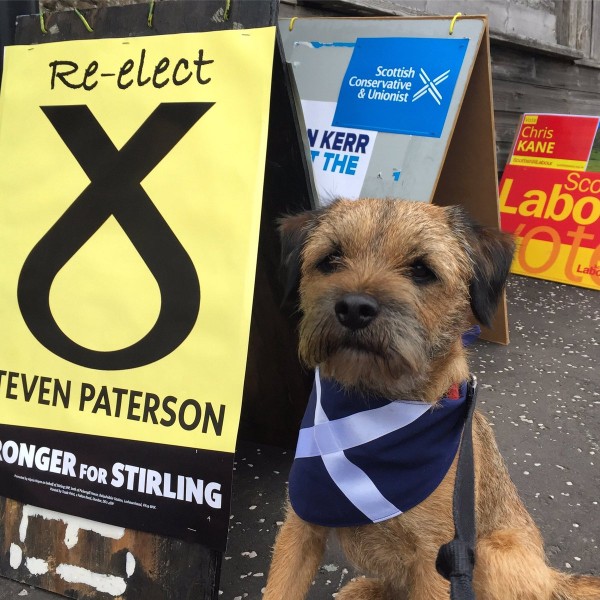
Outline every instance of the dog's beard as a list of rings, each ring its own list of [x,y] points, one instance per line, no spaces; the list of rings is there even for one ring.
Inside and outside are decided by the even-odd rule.
[[[388,303],[368,326],[354,331],[340,324],[328,302],[321,302],[318,309],[304,311],[300,332],[300,357],[311,369],[320,364],[322,376],[338,380],[344,387],[396,397],[412,395],[418,396],[434,373],[439,359],[448,355],[463,331],[466,320],[465,307],[457,307],[457,311],[446,311],[436,319],[437,327],[432,331],[420,321],[417,314],[409,304]]]
[[[419,376],[422,365],[427,363],[428,347],[426,333],[413,316],[407,315],[398,318],[395,313],[387,314],[385,310],[367,327],[353,331],[340,324],[332,313],[324,310],[305,313],[301,326],[300,356],[309,367],[321,366],[322,372],[325,376],[334,378],[346,386],[372,391],[382,387],[389,388],[391,384],[395,389],[401,380],[414,382]]]

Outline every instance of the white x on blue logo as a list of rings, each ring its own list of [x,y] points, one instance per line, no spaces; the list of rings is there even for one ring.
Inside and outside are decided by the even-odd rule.
[[[313,427],[301,428],[295,458],[304,458],[320,456],[329,475],[335,484],[348,499],[355,506],[373,522],[384,520],[401,512],[397,507],[387,500],[366,473],[347,458],[343,451],[369,442],[394,432],[409,425],[431,409],[431,405],[421,402],[409,402],[395,401],[381,407],[363,411],[335,420],[329,420],[321,402],[321,387],[320,374],[317,367],[315,375],[316,401]]]
[[[448,70],[432,80],[425,71],[421,67],[419,75],[420,78],[425,85],[414,94],[412,101],[414,102],[424,96],[428,92],[439,106],[441,104],[442,96],[437,87],[437,86],[448,78],[450,70]]]

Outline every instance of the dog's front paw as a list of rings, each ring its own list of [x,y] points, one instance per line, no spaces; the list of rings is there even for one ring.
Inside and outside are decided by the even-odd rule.
[[[396,598],[392,599],[392,597],[386,590],[384,585],[378,580],[363,577],[353,579],[335,596],[336,600],[400,600]]]

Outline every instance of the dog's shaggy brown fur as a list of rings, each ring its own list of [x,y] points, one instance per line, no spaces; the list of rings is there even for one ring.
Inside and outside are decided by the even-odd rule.
[[[345,386],[394,398],[408,398],[434,403],[454,384],[465,380],[469,373],[461,336],[474,315],[481,323],[490,324],[507,276],[513,252],[513,241],[502,233],[477,226],[459,209],[412,202],[365,199],[354,202],[338,200],[329,208],[286,218],[281,225],[284,259],[292,281],[300,279],[300,307],[302,312],[300,356],[309,367],[320,366],[322,376],[335,379]],[[600,600],[600,578],[566,575],[547,566],[541,535],[519,497],[497,448],[492,430],[483,416],[476,412],[473,425],[476,486],[477,547],[473,586],[478,600]],[[370,577],[352,581],[336,595],[337,600],[448,600],[449,584],[436,572],[435,561],[440,546],[453,538],[452,501],[455,472],[455,463],[439,487],[422,503],[398,517],[372,525],[335,529],[347,557]],[[322,557],[329,529],[302,521],[288,504],[286,519],[278,535],[264,600],[299,600],[304,599]],[[350,293],[375,302],[376,309],[359,328],[348,327],[339,313],[339,300]]]

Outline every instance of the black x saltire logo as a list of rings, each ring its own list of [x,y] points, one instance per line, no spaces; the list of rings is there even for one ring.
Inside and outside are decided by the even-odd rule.
[[[17,294],[21,313],[32,334],[50,351],[69,361],[86,367],[104,370],[130,369],[151,363],[169,354],[185,340],[196,322],[200,304],[200,287],[196,271],[188,254],[143,189],[140,183],[214,104],[208,102],[160,104],[122,148],[118,151],[87,106],[45,106],[42,110],[90,179],[90,183],[30,252],[21,270]],[[128,347],[112,351],[97,351],[82,346],[70,339],[59,327],[50,310],[49,297],[51,285],[58,272],[105,222],[112,215],[116,219],[156,279],[161,295],[160,311],[154,326],[144,337]],[[177,202],[177,182],[173,182],[173,201]]]

